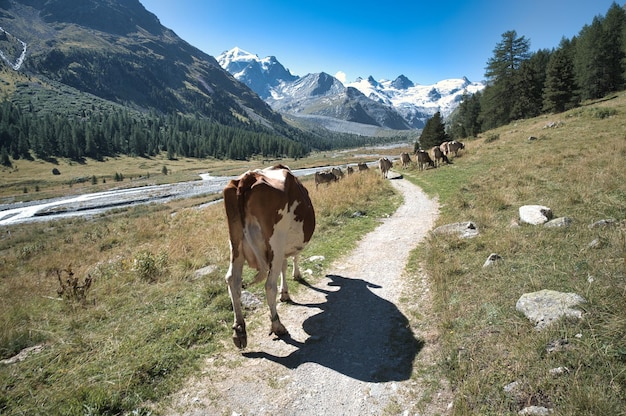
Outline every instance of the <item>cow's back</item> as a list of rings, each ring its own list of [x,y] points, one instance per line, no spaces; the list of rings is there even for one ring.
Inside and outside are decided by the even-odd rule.
[[[236,179],[231,181],[224,190],[224,200],[228,222],[232,249],[242,250],[251,268],[265,268],[273,237],[277,238],[282,250],[287,256],[294,255],[304,247],[312,237],[315,226],[315,213],[307,190],[301,183],[287,168],[278,165],[264,170],[248,171]],[[283,234],[274,236],[277,232]]]

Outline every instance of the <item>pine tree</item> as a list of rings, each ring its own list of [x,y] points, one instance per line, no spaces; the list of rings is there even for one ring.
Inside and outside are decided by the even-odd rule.
[[[429,149],[434,146],[438,146],[445,141],[449,140],[448,136],[445,130],[445,125],[442,120],[440,112],[436,112],[430,119],[428,119],[418,141],[415,145],[415,151],[419,150],[420,146],[423,149]]]
[[[523,62],[527,61],[530,56],[529,51],[530,43],[524,36],[518,37],[516,31],[507,31],[502,35],[502,39],[494,49],[494,56],[488,60],[485,75],[489,84],[483,91],[483,100],[481,104],[482,112],[483,128],[487,129],[508,123],[513,119],[513,108],[519,94],[516,90],[516,77]]]
[[[556,50],[552,55],[548,64],[546,80],[543,95],[543,111],[548,112],[562,112],[571,108],[575,105],[576,99],[576,90],[575,79],[572,60],[567,51],[567,41],[562,41],[561,48]]]

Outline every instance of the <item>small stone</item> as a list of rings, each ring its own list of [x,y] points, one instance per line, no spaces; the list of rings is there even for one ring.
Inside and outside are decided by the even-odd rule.
[[[496,253],[491,253],[488,257],[483,265],[483,267],[487,267],[492,265],[504,259],[499,255]]]
[[[518,412],[518,415],[525,415],[542,416],[551,414],[553,412],[552,410],[542,406],[530,406],[525,408]]]
[[[571,372],[570,371],[567,367],[561,366],[560,367],[554,368],[549,370],[549,374],[555,376],[561,375],[567,373]]]
[[[558,228],[563,227],[568,227],[572,224],[573,220],[571,218],[567,217],[560,217],[551,220],[545,223],[544,227]]]
[[[609,219],[604,219],[597,221],[593,223],[588,226],[590,229],[603,227],[615,225],[616,221],[616,220],[612,218],[607,218]]]
[[[460,238],[471,238],[476,236],[480,233],[474,222],[468,221],[466,222],[461,222],[448,224],[437,227],[433,231],[434,234],[441,234],[456,235]]]

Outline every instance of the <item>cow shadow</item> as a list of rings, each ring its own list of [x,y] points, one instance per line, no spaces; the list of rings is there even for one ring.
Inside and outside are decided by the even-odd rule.
[[[411,377],[413,361],[424,345],[423,341],[416,339],[409,325],[409,321],[394,304],[374,294],[369,288],[380,288],[361,279],[356,279],[333,275],[327,275],[332,280],[327,285],[339,287],[339,290],[331,291],[312,286],[305,282],[312,290],[320,291],[326,295],[326,301],[319,304],[293,304],[302,306],[321,308],[321,312],[306,319],[303,323],[303,329],[310,337],[304,342],[300,342],[287,335],[280,339],[298,348],[287,356],[277,356],[264,352],[244,352],[244,356],[250,358],[265,358],[289,368],[294,369],[305,363],[313,362],[355,379],[367,382],[405,381]]]

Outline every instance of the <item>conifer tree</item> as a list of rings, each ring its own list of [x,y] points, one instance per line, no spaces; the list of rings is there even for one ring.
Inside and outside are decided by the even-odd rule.
[[[430,119],[428,119],[420,136],[418,142],[416,142],[414,150],[416,151],[420,149],[428,149],[434,146],[437,146],[448,140],[448,136],[445,130],[445,125],[442,120],[440,112],[436,112]]]
[[[529,53],[530,43],[524,36],[518,37],[515,30],[504,32],[501,40],[494,49],[494,56],[488,60],[485,75],[489,84],[484,90],[481,104],[482,110],[483,128],[488,129],[505,124],[512,120],[512,112],[514,104],[518,98],[516,87],[516,76],[523,62],[529,59]]]
[[[575,105],[576,99],[576,90],[574,73],[572,60],[567,51],[567,41],[562,41],[561,48],[557,49],[552,55],[548,64],[546,80],[543,95],[543,111],[548,112],[562,112],[571,108]]]

